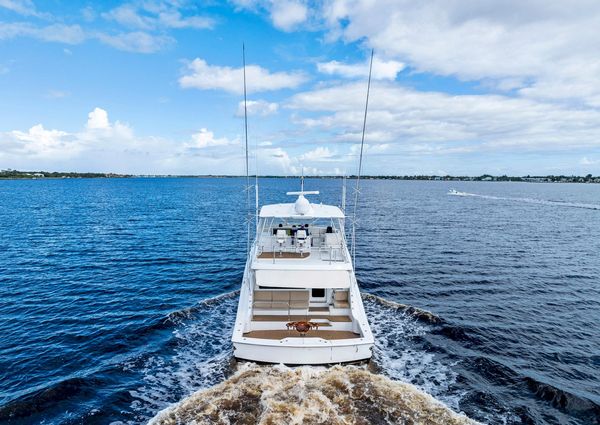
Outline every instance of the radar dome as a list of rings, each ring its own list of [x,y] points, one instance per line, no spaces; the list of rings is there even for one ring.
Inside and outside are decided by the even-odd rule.
[[[305,215],[311,212],[311,206],[309,201],[308,201],[301,193],[295,203],[295,209],[296,213],[300,215]]]

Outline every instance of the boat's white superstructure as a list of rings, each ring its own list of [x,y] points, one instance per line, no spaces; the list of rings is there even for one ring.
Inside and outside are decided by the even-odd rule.
[[[298,197],[295,203],[266,205],[261,208],[255,239],[250,249],[244,274],[232,340],[236,358],[261,362],[295,364],[323,364],[358,361],[370,358],[374,341],[363,306],[345,236],[345,214],[336,206],[310,203],[305,196],[319,192],[287,192]]]

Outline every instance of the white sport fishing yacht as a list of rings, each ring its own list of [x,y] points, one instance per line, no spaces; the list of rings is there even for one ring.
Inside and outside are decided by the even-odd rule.
[[[256,237],[250,249],[244,273],[233,336],[234,356],[239,359],[271,363],[298,364],[324,364],[361,361],[371,358],[374,339],[367,320],[346,241],[344,228],[345,214],[336,206],[310,203],[306,196],[320,193],[303,191],[299,192],[288,192],[287,195],[297,196],[295,203],[265,205],[260,210]]]
[[[319,192],[304,191],[304,178],[300,191],[286,194],[298,197],[295,203],[264,205],[258,213],[258,180],[255,184],[256,231],[254,242],[250,244],[250,215],[248,219],[248,252],[232,339],[235,358],[270,363],[279,363],[300,365],[354,362],[369,359],[372,355],[374,340],[364,309],[345,235],[345,185],[342,209],[331,205],[311,204],[305,196],[318,194]],[[354,256],[355,245],[354,241],[356,217],[373,57],[372,51],[370,66],[358,171],[356,183],[352,227],[352,251]],[[249,180],[245,52],[243,48],[247,204],[249,208],[250,178]]]

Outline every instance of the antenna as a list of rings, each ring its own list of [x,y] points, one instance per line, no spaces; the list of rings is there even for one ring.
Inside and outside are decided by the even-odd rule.
[[[250,216],[249,212],[250,196],[249,162],[248,155],[249,157],[248,144],[248,131],[247,108],[246,74],[245,51],[245,46],[243,43],[243,69],[244,113],[245,141],[245,154],[246,176],[246,201],[247,223],[247,255],[250,255]]]
[[[341,207],[342,211],[344,214],[345,216],[346,208],[346,177],[345,172],[342,178],[342,203]]]
[[[286,192],[286,195],[296,195],[300,196],[309,195],[315,195],[319,194],[319,191],[305,191],[304,188],[304,167],[302,167],[301,182],[301,190],[299,191],[294,191]]]
[[[362,169],[362,164],[364,145],[366,126],[368,108],[372,71],[374,49],[372,49],[370,61],[368,82],[364,116],[362,132],[361,144],[359,162],[358,172],[356,181],[354,205],[352,223],[352,260],[355,268],[356,265],[355,261],[356,247],[356,238],[355,234],[356,230],[356,219],[360,189],[360,181]]]

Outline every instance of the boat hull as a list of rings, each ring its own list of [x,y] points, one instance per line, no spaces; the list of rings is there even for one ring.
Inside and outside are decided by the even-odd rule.
[[[285,345],[289,340],[281,340],[281,343],[274,344],[267,340],[246,338],[245,342],[234,342],[234,357],[238,359],[267,363],[281,363],[291,365],[320,365],[336,363],[345,363],[363,361],[371,358],[373,343],[352,343],[331,345],[328,341],[320,340],[313,342],[310,337],[305,340],[305,344],[294,343],[289,345]]]

